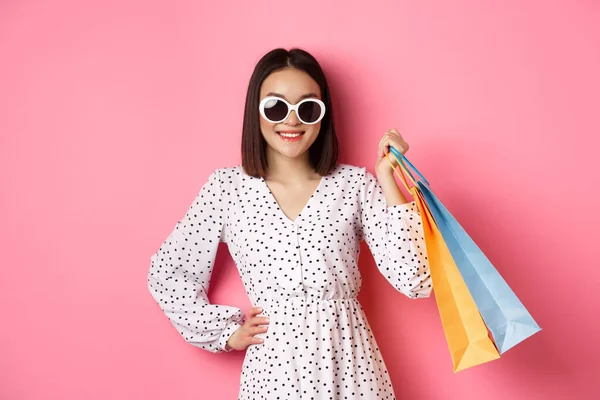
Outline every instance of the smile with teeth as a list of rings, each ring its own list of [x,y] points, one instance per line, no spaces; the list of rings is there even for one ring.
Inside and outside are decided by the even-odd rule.
[[[277,133],[282,139],[287,140],[291,140],[298,139],[305,133],[302,131],[277,131]]]

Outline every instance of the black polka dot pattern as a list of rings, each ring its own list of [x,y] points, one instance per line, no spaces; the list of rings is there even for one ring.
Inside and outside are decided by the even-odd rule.
[[[249,346],[241,372],[239,399],[396,399],[386,366],[357,296],[361,287],[361,278],[357,264],[361,239],[366,241],[380,271],[397,290],[411,298],[428,297],[431,292],[431,280],[420,216],[414,202],[388,207],[380,186],[375,177],[364,168],[341,164],[333,172],[323,178],[300,214],[293,221],[283,213],[264,180],[246,175],[241,166],[218,169],[211,174],[187,212],[151,259],[148,281],[149,290],[170,320],[187,342],[212,352],[227,351],[225,344],[230,335],[246,320],[243,311],[234,307],[211,304],[206,295],[219,242],[226,242],[252,304],[263,308],[270,321],[268,332],[256,336],[266,339],[263,344]]]

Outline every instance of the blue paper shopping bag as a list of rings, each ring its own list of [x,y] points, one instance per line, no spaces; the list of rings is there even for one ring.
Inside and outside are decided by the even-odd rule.
[[[498,349],[501,354],[541,330],[539,326],[506,282],[481,250],[453,216],[431,190],[428,183],[423,176],[398,150],[391,148],[392,154],[397,157],[399,161],[403,163],[406,171],[414,178],[408,168],[412,169],[421,179],[415,180],[451,254],[491,334]]]

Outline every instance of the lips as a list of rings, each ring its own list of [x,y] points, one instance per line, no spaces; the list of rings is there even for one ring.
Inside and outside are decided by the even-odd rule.
[[[296,131],[286,130],[284,131],[279,131],[275,132],[279,135],[279,137],[286,141],[294,141],[299,140],[304,133],[304,131]]]

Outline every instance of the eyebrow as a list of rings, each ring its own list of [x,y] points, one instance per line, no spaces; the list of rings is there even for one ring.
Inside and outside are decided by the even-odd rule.
[[[319,96],[315,93],[309,93],[301,96],[300,99],[312,98],[316,98]],[[266,96],[273,96],[282,98],[286,100],[287,100],[284,95],[277,93],[273,92],[269,92]]]

